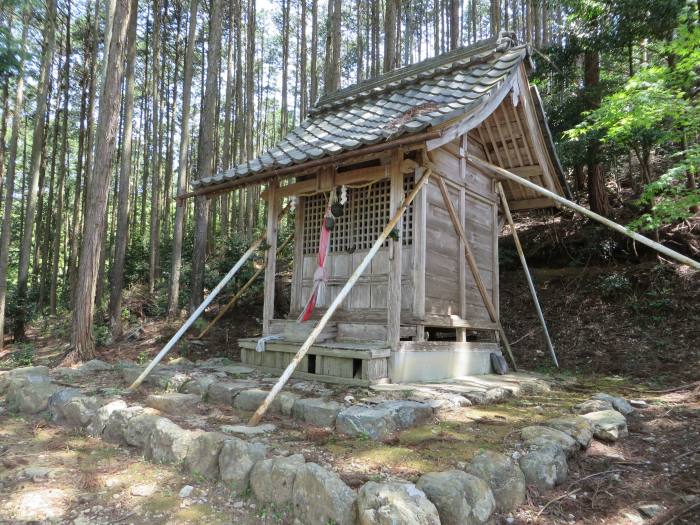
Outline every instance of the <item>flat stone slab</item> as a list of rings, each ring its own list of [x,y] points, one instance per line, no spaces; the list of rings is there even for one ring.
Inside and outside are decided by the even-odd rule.
[[[542,393],[550,391],[549,385],[543,377],[537,374],[517,372],[504,375],[493,374],[473,376],[463,376],[438,382],[413,383],[385,384],[371,385],[369,388],[376,392],[392,392],[399,393],[404,392],[431,391],[464,395],[468,393],[483,393],[496,388],[501,388],[509,390],[511,394],[516,395],[534,393]]]
[[[589,421],[592,426],[594,436],[599,439],[606,441],[617,441],[619,438],[626,437],[628,434],[626,419],[621,413],[615,410],[602,410],[604,411],[591,412],[582,416]]]
[[[340,403],[333,401],[329,401],[322,399],[310,398],[312,399],[301,399],[297,400],[292,409],[292,414],[294,418],[319,427],[331,427],[336,423],[336,418],[342,407]]]
[[[219,403],[228,405],[232,405],[234,399],[237,394],[245,390],[253,388],[257,386],[257,382],[246,380],[241,380],[237,381],[215,381],[210,384],[207,393],[207,400],[214,403]]]
[[[264,401],[270,392],[259,389],[251,389],[249,390],[243,390],[236,395],[233,401],[233,406],[237,409],[250,412],[254,412]]]
[[[247,436],[262,435],[276,431],[277,427],[273,424],[269,423],[261,424],[254,427],[250,427],[246,425],[224,425],[220,427],[221,431],[228,434]]]
[[[145,404],[162,412],[174,414],[180,414],[193,411],[201,400],[200,396],[195,394],[177,393],[168,393],[164,394],[151,394],[145,399]]]
[[[211,367],[211,369],[218,372],[222,372],[228,375],[232,375],[236,376],[243,375],[247,375],[253,373],[254,369],[245,366],[231,365],[229,366]]]
[[[398,427],[391,410],[387,408],[375,407],[370,407],[359,405],[355,405],[344,409],[338,414],[336,421],[336,429],[338,432],[352,436],[365,436],[375,440],[381,439],[397,431]]]

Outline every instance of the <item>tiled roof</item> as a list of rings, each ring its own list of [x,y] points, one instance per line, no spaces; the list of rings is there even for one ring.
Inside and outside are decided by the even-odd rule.
[[[303,122],[276,145],[258,157],[212,177],[191,182],[194,188],[245,178],[266,171],[270,171],[341,153],[415,133],[467,114],[478,108],[500,87],[527,56],[527,46],[515,46],[512,39],[502,35],[499,39],[492,39],[399,69],[376,78],[338,91],[329,96],[322,97]]]

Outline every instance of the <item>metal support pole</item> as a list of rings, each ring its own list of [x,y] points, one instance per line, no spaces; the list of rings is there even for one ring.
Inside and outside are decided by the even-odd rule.
[[[301,347],[293,359],[284,371],[264,401],[249,420],[248,426],[256,426],[264,415],[275,398],[289,379],[296,368],[315,341],[337,309],[347,296],[359,278],[366,269],[400,219],[407,208],[430,177],[432,169],[428,168],[408,195],[384,229],[360,264],[355,270]]]
[[[559,364],[540,305],[537,294],[525,257],[506,198],[501,182],[497,182],[497,187],[504,211],[506,217],[511,229],[514,241],[526,278],[538,317],[543,329],[549,351],[556,367],[559,368]]]
[[[265,233],[253,242],[253,243],[237,262],[199,306],[190,316],[182,326],[150,363],[137,379],[130,385],[129,390],[135,390],[162,359],[170,351],[226,285],[236,274],[258,248],[265,238]],[[278,220],[287,213],[290,206],[288,204],[278,216]]]
[[[590,210],[539,186],[513,173],[491,163],[482,160],[472,155],[467,155],[468,161],[479,168],[526,187],[557,202],[607,226],[612,229],[637,241],[679,262],[695,269],[700,270],[700,262],[696,261],[633,231]]]

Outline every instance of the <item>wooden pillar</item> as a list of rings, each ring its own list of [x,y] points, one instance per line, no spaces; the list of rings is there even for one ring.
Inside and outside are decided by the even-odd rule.
[[[303,251],[304,238],[303,235],[304,209],[304,197],[296,197],[295,226],[295,243],[294,250],[293,273],[290,307],[290,311],[298,314],[303,306],[302,291],[302,285],[304,258]]]
[[[402,220],[395,226],[399,233],[398,240],[389,239],[389,252],[390,256],[387,298],[387,343],[393,351],[397,348],[400,340],[401,308],[402,299],[401,294],[402,254]],[[403,156],[401,149],[393,153],[391,158],[390,189],[390,216],[393,216],[400,207],[404,199],[403,178],[401,167]]]
[[[279,205],[279,200],[276,194],[278,183],[277,178],[270,181],[268,189],[268,200],[266,236],[267,250],[264,286],[263,325],[263,335],[270,335],[270,324],[274,316],[275,294],[276,255],[277,247],[277,236]]]
[[[416,319],[425,320],[425,277],[426,255],[426,236],[427,214],[428,208],[426,188],[422,188],[413,203],[413,244],[412,248],[413,252],[413,282],[414,286],[413,307],[413,315]],[[425,341],[425,329],[424,325],[416,325],[416,341]],[[416,184],[423,172],[423,168],[416,168],[415,173]]]

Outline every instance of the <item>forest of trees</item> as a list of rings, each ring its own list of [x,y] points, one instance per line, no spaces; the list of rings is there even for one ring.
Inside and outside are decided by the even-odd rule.
[[[653,231],[696,214],[699,198],[695,177],[700,160],[698,107],[700,50],[699,3],[676,0],[355,0],[46,0],[2,0],[0,4],[0,196],[0,348],[5,336],[21,342],[31,320],[44,315],[65,315],[75,359],[91,357],[97,334],[122,334],[124,290],[139,286],[153,305],[149,314],[173,318],[200,302],[210,282],[208,271],[218,275],[217,258],[229,258],[252,238],[264,215],[257,187],[240,189],[210,201],[201,196],[178,207],[173,196],[188,191],[188,182],[225,169],[268,148],[301,120],[319,95],[508,30],[530,45],[537,68],[532,79],[540,88],[560,152],[577,197],[603,215],[634,197],[636,226]],[[661,155],[666,163],[651,162]]]

